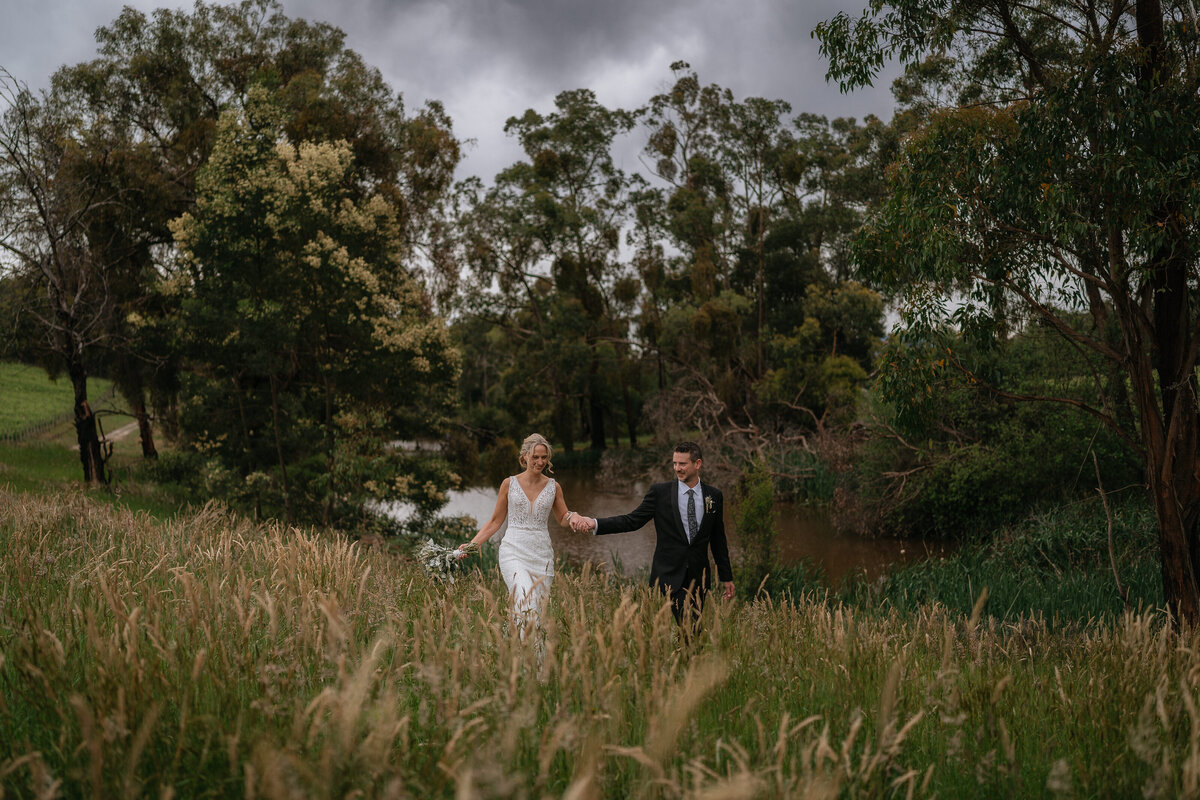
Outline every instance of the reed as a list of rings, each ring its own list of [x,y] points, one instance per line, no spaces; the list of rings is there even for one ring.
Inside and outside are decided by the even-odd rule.
[[[0,793],[4,797],[638,797],[1196,796],[1200,779],[1200,649],[1194,633],[1176,630],[1154,614],[1127,614],[1111,622],[1057,630],[1036,620],[999,621],[977,609],[969,616],[935,605],[868,612],[815,597],[708,605],[702,632],[690,645],[681,644],[669,609],[656,594],[590,568],[557,576],[542,633],[523,643],[510,628],[503,584],[492,568],[445,586],[429,582],[412,561],[327,534],[248,522],[215,505],[165,520],[106,505],[73,491],[51,498],[0,491]]]

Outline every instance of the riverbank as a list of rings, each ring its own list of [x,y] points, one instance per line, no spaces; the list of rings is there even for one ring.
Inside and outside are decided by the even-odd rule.
[[[933,605],[865,611],[832,599],[711,603],[694,649],[681,652],[669,612],[655,594],[589,570],[556,578],[542,646],[522,645],[507,632],[504,589],[495,573],[473,573],[451,586],[431,584],[412,562],[332,536],[251,523],[211,508],[162,521],[67,492],[56,498],[0,490],[1,678],[7,688],[0,709],[0,775],[7,794],[32,796],[48,785],[69,796],[152,793],[184,797],[225,795],[411,797],[547,795],[606,796],[995,796],[1181,796],[1200,764],[1192,743],[1200,727],[1191,710],[1200,687],[1200,643],[1194,633],[1172,634],[1153,613],[1059,631],[1039,620],[1010,624]]]
[[[1113,620],[1130,610],[1162,608],[1163,602],[1155,514],[1143,493],[1133,491],[1109,496],[1109,512],[1098,497],[1033,512],[1022,522],[991,532],[982,543],[961,547],[950,556],[913,562],[876,579],[848,581],[841,590],[841,597],[855,606],[912,609],[936,603],[960,614],[970,613],[983,590],[987,589],[986,613],[1004,623],[1019,623],[1023,618],[1036,617],[1055,627],[1102,619]],[[1111,550],[1109,535],[1110,513],[1112,525]]]

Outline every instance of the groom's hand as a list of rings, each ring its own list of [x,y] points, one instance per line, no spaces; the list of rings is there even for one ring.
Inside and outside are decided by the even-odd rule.
[[[588,532],[593,528],[594,524],[592,518],[579,515],[574,515],[571,520],[571,525],[574,531],[578,533]]]
[[[731,580],[726,582],[722,582],[722,597],[727,600],[734,598],[734,584]]]

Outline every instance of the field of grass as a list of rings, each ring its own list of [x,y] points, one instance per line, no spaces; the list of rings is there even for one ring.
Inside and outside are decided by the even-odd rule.
[[[170,797],[882,797],[1195,796],[1200,789],[1200,636],[1174,631],[1155,615],[1124,615],[1110,624],[1063,626],[960,614],[937,604],[869,611],[824,601],[710,603],[703,632],[689,648],[681,648],[668,608],[651,592],[590,570],[557,576],[543,634],[522,643],[508,625],[503,584],[494,570],[471,573],[449,586],[432,583],[405,558],[352,545],[343,538],[250,523],[213,506],[165,521],[103,504],[75,491],[53,497],[0,491],[0,786],[4,797],[156,795]]]
[[[0,436],[18,433],[28,428],[72,413],[74,394],[70,381],[64,376],[55,381],[50,380],[42,368],[0,361]],[[99,398],[111,390],[111,383],[104,379],[94,378],[89,380],[89,398]]]

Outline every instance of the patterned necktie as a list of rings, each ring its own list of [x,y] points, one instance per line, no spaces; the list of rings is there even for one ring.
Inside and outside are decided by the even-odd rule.
[[[687,504],[688,540],[690,544],[698,532],[698,525],[695,506],[695,490],[690,488],[687,492],[688,497]]]

